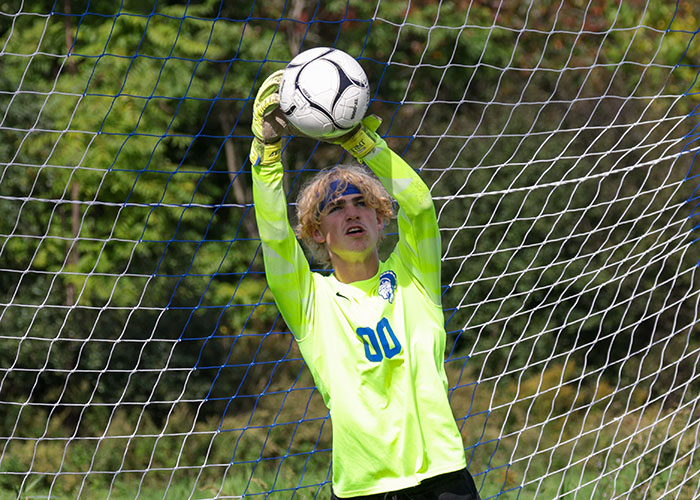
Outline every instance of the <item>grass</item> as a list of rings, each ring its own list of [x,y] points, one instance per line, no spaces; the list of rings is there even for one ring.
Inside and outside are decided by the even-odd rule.
[[[187,404],[177,407],[164,422],[152,420],[147,415],[122,409],[93,416],[89,425],[79,426],[80,439],[71,439],[76,430],[68,415],[38,411],[7,420],[22,422],[11,440],[0,441],[3,452],[0,473],[0,498],[105,499],[196,499],[233,498],[310,499],[329,495],[330,427],[321,398],[310,389],[290,392],[271,392],[260,397],[255,407],[220,419],[201,420]],[[475,381],[475,374],[449,373],[454,389],[450,397],[463,433],[471,468],[484,500],[656,498],[693,498],[700,475],[700,451],[695,439],[700,415],[688,408],[665,409],[660,404],[646,403],[649,395],[640,389],[614,390],[601,382],[594,387],[576,387],[577,370],[570,366],[550,366],[543,372],[526,378],[460,385],[459,380]]]

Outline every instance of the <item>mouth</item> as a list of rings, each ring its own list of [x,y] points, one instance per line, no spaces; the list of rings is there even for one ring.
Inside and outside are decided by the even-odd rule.
[[[361,226],[357,225],[353,225],[353,226],[348,227],[345,232],[346,235],[353,237],[357,237],[362,235],[365,233],[365,229]]]

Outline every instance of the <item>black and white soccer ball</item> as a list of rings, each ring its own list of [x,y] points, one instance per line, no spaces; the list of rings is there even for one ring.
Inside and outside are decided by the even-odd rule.
[[[318,47],[304,51],[292,59],[284,71],[280,87],[280,108],[291,125],[304,134],[315,138],[332,138],[341,136],[353,128],[364,116],[369,105],[370,95],[368,78],[359,63],[350,55],[340,50],[326,47]]]

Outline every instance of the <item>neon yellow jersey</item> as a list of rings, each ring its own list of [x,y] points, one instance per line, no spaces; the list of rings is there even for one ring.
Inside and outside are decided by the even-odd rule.
[[[363,161],[372,169],[399,204],[399,241],[388,259],[380,264],[378,274],[367,280],[345,284],[332,277],[311,272],[305,256],[288,222],[287,207],[282,185],[283,170],[281,163],[263,167],[253,167],[253,188],[257,221],[262,242],[267,280],[282,315],[297,341],[303,357],[330,412],[333,432],[333,490],[338,497],[347,497],[380,493],[414,486],[426,478],[464,468],[466,464],[462,440],[447,397],[447,380],[444,368],[445,329],[440,297],[440,237],[433,203],[428,188],[414,171],[380,139],[377,146]]]

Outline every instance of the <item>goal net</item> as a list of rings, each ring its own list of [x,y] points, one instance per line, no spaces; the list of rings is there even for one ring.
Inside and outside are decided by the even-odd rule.
[[[469,466],[483,499],[695,498],[700,495],[698,299],[697,184],[700,7],[696,2],[631,0],[443,1],[190,1],[8,0],[0,6],[0,498],[327,498],[330,491],[330,420],[321,399],[266,286],[252,200],[248,155],[252,98],[263,79],[306,47],[335,46],[359,59],[373,87],[370,111],[384,118],[380,133],[428,182],[437,207],[443,245],[443,301],[447,333],[446,367],[451,405],[462,433]],[[285,186],[292,201],[304,180],[323,167],[345,161],[339,148],[292,135],[284,141]]]

